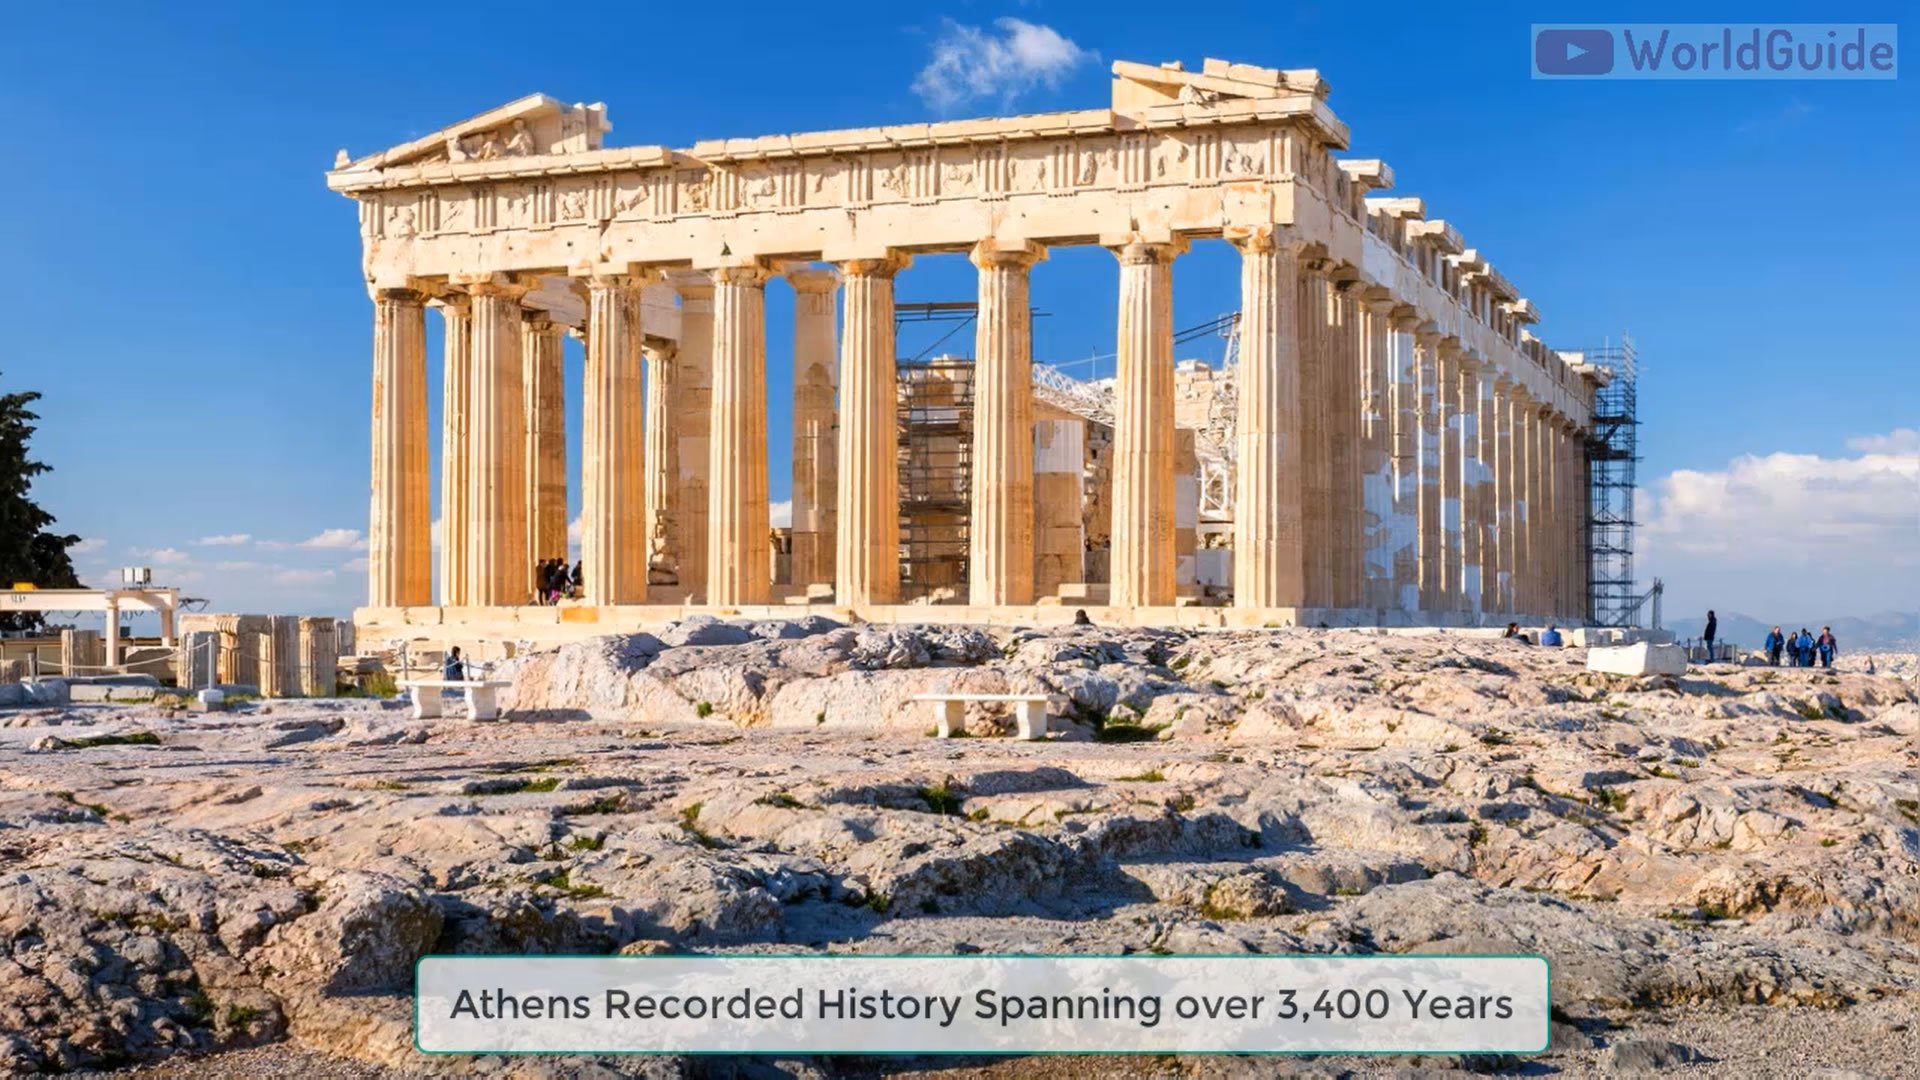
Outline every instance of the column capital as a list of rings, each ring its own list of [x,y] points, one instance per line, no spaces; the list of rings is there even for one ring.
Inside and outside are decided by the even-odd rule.
[[[1389,314],[1394,329],[1403,332],[1416,332],[1421,324],[1417,309],[1404,303],[1395,303]]]
[[[785,270],[784,276],[795,293],[831,293],[840,286],[840,276],[834,269],[825,267],[800,266]]]
[[[1101,244],[1107,247],[1123,265],[1148,265],[1169,264],[1178,256],[1186,251],[1188,245],[1184,239],[1176,238],[1170,241],[1148,241],[1130,237],[1122,237],[1110,242],[1104,237]]]
[[[969,253],[970,261],[977,267],[983,269],[991,267],[1015,267],[1026,269],[1048,257],[1048,250],[1045,245],[1025,240],[1009,240],[989,236],[976,243]]]
[[[542,309],[528,309],[523,311],[523,320],[529,331],[536,333],[561,333],[567,329],[566,324],[554,320],[550,311]]]
[[[450,284],[464,289],[468,296],[484,296],[518,300],[532,291],[532,287],[516,279],[515,275],[495,272],[491,273],[457,274],[448,276]]]
[[[1525,383],[1515,379],[1509,386],[1509,393],[1515,403],[1524,409],[1534,401],[1531,393]]]
[[[884,255],[873,257],[862,257],[845,259],[835,263],[841,274],[847,277],[869,277],[890,278],[911,265],[913,257],[907,253],[889,249]]]
[[[726,284],[760,289],[777,271],[768,261],[755,257],[729,258],[724,264],[705,268],[715,285]]]
[[[427,297],[421,292],[412,288],[396,287],[386,287],[373,290],[373,297],[377,302],[423,306]]]
[[[1441,333],[1430,324],[1423,323],[1414,327],[1412,331],[1417,346],[1423,349],[1433,350],[1441,346],[1445,339]]]
[[[1294,226],[1275,224],[1228,227],[1222,237],[1246,254],[1275,251],[1296,259],[1302,257],[1310,246],[1304,234]]]

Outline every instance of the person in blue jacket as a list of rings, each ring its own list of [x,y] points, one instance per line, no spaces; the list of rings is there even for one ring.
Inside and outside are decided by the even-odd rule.
[[[1798,666],[1808,668],[1813,667],[1814,657],[1814,638],[1804,626],[1795,639],[1795,646]]]
[[[1769,666],[1779,666],[1785,641],[1780,627],[1775,625],[1764,640],[1764,647],[1768,657]]]
[[[443,664],[442,679],[446,681],[455,682],[464,681],[466,677],[466,667],[458,646],[454,646],[446,656]]]
[[[1837,652],[1837,641],[1831,631],[1830,627],[1823,626],[1823,633],[1815,643],[1823,668],[1831,669]]]
[[[1548,624],[1540,638],[1540,646],[1557,647],[1563,644],[1562,636],[1553,624]]]

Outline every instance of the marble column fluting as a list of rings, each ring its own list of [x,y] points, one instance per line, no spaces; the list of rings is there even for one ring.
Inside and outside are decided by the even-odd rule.
[[[1461,416],[1458,390],[1463,356],[1456,343],[1444,340],[1438,349],[1437,394],[1440,411],[1440,437],[1439,448],[1441,528],[1440,551],[1443,562],[1440,574],[1439,610],[1454,612],[1461,610],[1463,568],[1461,498],[1462,463],[1461,458]]]
[[[1120,265],[1120,294],[1116,360],[1110,603],[1120,607],[1167,607],[1175,602],[1175,554],[1174,427],[1171,269],[1179,244],[1134,241],[1112,246]]]
[[[1302,435],[1300,372],[1300,244],[1290,229],[1262,227],[1231,238],[1241,254],[1241,307],[1235,433],[1236,466],[1233,535],[1235,606],[1256,608],[1301,606],[1304,601]]]
[[[444,606],[461,606],[469,603],[468,546],[471,531],[468,482],[468,419],[472,373],[472,316],[470,300],[464,293],[443,297],[438,305],[443,318],[444,355],[442,379],[439,576],[440,580],[439,603]]]
[[[1542,407],[1537,401],[1527,410],[1526,427],[1528,448],[1527,475],[1529,512],[1526,524],[1528,561],[1528,614],[1539,618],[1548,615],[1550,608],[1551,554],[1545,543],[1546,527],[1551,515],[1550,497],[1551,485],[1547,475],[1550,463],[1545,443]]]
[[[1359,448],[1361,407],[1357,320],[1350,282],[1330,282],[1327,298],[1326,324],[1329,383],[1328,387],[1330,498],[1330,607],[1349,609],[1359,607],[1364,569],[1364,544],[1361,529],[1361,476]]]
[[[811,585],[830,583],[834,578],[835,542],[835,506],[837,494],[837,425],[835,397],[837,384],[836,297],[840,277],[827,267],[789,270],[785,275],[794,292],[792,456],[791,463],[791,586],[799,593]]]
[[[468,548],[469,603],[479,606],[525,605],[531,598],[530,560],[527,555],[526,423],[520,299],[528,291],[524,286],[495,282],[469,284],[472,313],[472,380],[470,389],[467,486],[471,527]]]
[[[1488,366],[1480,370],[1477,382],[1476,418],[1479,470],[1477,518],[1480,524],[1480,565],[1481,581],[1479,609],[1483,614],[1501,611],[1499,529],[1497,423],[1495,399],[1496,385],[1500,378],[1495,368]]]
[[[1327,310],[1329,261],[1324,258],[1312,258],[1302,261],[1299,346],[1302,473],[1304,486],[1302,536],[1304,575],[1304,606],[1323,609],[1333,604],[1333,546],[1332,419],[1333,373],[1328,344]]]
[[[1516,615],[1534,615],[1533,557],[1531,529],[1534,509],[1532,502],[1535,490],[1532,472],[1535,457],[1530,420],[1533,407],[1532,398],[1524,386],[1514,385],[1509,399],[1507,430],[1510,436],[1513,499],[1512,540],[1511,612]]]
[[[586,354],[583,384],[582,525],[583,601],[592,606],[632,605],[646,602],[646,542],[643,499],[645,468],[644,452],[642,350],[642,294],[645,278],[635,275],[615,274],[592,277],[589,283]]]
[[[376,293],[371,421],[371,500],[368,535],[369,607],[425,606],[431,604],[431,519],[425,359],[424,296],[410,289],[381,289]],[[109,620],[109,629],[117,629],[117,620]]]
[[[771,271],[756,262],[712,270],[714,289],[713,376],[708,455],[708,604],[719,606],[767,604],[772,589],[768,489],[764,285]]]
[[[644,435],[643,526],[647,548],[645,577],[649,585],[676,585],[680,551],[678,525],[679,472],[678,453],[680,414],[677,391],[678,375],[678,350],[672,343],[643,338],[644,392]]]
[[[524,396],[527,432],[525,464],[529,506],[528,563],[568,557],[567,478],[563,349],[565,328],[543,313],[528,313],[523,325]],[[530,580],[530,590],[539,584]]]
[[[1431,333],[1417,333],[1415,337],[1416,375],[1419,386],[1419,553],[1420,611],[1430,613],[1442,611],[1444,595],[1443,514],[1442,510],[1441,409],[1439,336]]]
[[[1356,300],[1362,364],[1361,411],[1362,530],[1364,551],[1363,607],[1381,610],[1394,607],[1392,537],[1394,505],[1393,430],[1391,395],[1391,314],[1393,305],[1383,289],[1370,288]]]
[[[894,310],[894,276],[911,262],[904,254],[844,261],[838,265],[843,279],[843,324],[841,338],[835,585],[837,603],[843,606],[891,605],[898,602],[900,572],[899,527],[900,505],[897,458],[898,418]]]
[[[1035,535],[1031,345],[1029,269],[1045,255],[1045,249],[1033,243],[986,240],[976,245],[970,257],[978,272],[969,538],[969,603],[976,605],[1026,605],[1034,602]]]
[[[676,369],[676,443],[678,470],[677,515],[677,579],[692,603],[706,602],[709,484],[708,475],[714,329],[714,292],[710,278],[702,272],[684,271],[673,274],[669,282],[681,298],[681,330]]]
[[[1481,516],[1484,466],[1480,451],[1479,421],[1481,364],[1474,358],[1463,354],[1460,358],[1457,387],[1460,478],[1460,527],[1461,595],[1459,608],[1473,616],[1475,625],[1482,610],[1483,541],[1484,533]]]
[[[1514,457],[1512,381],[1504,375],[1492,381],[1492,419],[1483,435],[1492,434],[1491,464],[1493,481],[1494,595],[1491,608],[1509,616],[1514,612],[1514,535],[1516,492],[1514,480]]]
[[[1422,609],[1420,588],[1421,500],[1421,445],[1423,434],[1421,387],[1413,332],[1417,324],[1410,307],[1395,305],[1391,312],[1388,342],[1390,375],[1389,408],[1392,420],[1391,464],[1393,472],[1393,498],[1388,557],[1392,568],[1392,606],[1409,613]]]

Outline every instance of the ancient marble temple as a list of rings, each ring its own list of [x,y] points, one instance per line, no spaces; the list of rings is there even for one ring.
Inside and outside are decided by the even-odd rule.
[[[867,620],[1057,621],[1089,607],[1098,622],[1452,624],[1584,616],[1585,433],[1601,373],[1535,338],[1536,307],[1417,197],[1393,197],[1387,164],[1340,157],[1350,141],[1318,73],[1206,61],[1200,70],[1115,62],[1111,105],[1085,111],[699,142],[690,148],[604,146],[606,108],[529,96],[405,145],[357,159],[342,151],[327,184],[357,202],[374,327],[369,599],[358,620],[375,635],[561,637],[663,621],[688,608],[779,615],[807,602]],[[949,604],[902,604],[894,287],[920,253],[965,253],[977,269],[967,578]],[[1052,547],[1036,589],[1036,468],[1063,446],[1036,406],[1027,287],[1037,265],[1061,245],[1100,245],[1115,255],[1120,307],[1104,487],[1100,582],[1074,582],[1082,533]],[[1230,580],[1203,596],[1176,573],[1193,531],[1177,506],[1190,456],[1177,451],[1171,293],[1183,252],[1212,239],[1237,248],[1242,274],[1227,479]],[[789,581],[776,584],[770,550],[765,291],[776,278],[794,291],[794,517]],[[534,562],[567,552],[567,456],[579,455],[584,595],[559,606],[533,606]],[[565,431],[562,336],[584,339],[583,419],[576,444]],[[440,431],[428,430],[427,309],[445,329]],[[438,507],[430,500],[429,440],[440,440]]]

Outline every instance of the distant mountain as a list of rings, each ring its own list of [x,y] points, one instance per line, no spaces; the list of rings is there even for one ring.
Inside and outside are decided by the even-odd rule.
[[[1843,650],[1861,649],[1920,650],[1920,612],[1886,612],[1864,617],[1847,616],[1810,619],[1802,617],[1761,620],[1741,613],[1729,611],[1718,613],[1717,638],[1750,649],[1758,649],[1776,622],[1787,633],[1805,627],[1817,636],[1823,626],[1830,626]],[[1664,619],[1666,626],[1682,638],[1699,637],[1706,619],[1703,614],[1697,617]]]

